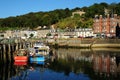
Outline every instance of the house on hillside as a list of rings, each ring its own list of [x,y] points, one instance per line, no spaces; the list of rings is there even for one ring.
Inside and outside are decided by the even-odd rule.
[[[79,14],[80,16],[86,13],[83,11],[78,10],[74,12],[72,12],[72,16],[76,15],[74,14]]]

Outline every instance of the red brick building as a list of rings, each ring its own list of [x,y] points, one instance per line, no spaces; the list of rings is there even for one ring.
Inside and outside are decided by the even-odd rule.
[[[99,15],[101,16],[95,15],[94,21],[93,28],[95,34],[103,35],[109,37],[115,36],[116,32],[116,26],[118,22],[120,25],[120,20],[117,15],[118,14],[113,14],[115,15],[111,16],[108,14],[105,16]]]

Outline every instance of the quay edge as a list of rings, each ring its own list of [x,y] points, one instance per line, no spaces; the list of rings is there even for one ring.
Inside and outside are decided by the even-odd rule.
[[[120,39],[70,39],[64,40],[66,39],[62,40],[58,39],[60,40],[54,41],[49,43],[49,42],[47,43],[51,46],[56,47],[71,48],[120,48]]]

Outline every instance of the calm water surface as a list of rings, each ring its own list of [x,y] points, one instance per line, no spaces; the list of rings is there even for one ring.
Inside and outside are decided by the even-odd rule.
[[[53,49],[53,54],[51,54],[51,57],[49,61],[48,61],[43,65],[36,64],[20,63],[13,63],[1,64],[0,67],[0,80],[120,80],[120,50],[118,49],[96,49],[92,50],[88,49],[63,49],[59,48],[61,49]]]

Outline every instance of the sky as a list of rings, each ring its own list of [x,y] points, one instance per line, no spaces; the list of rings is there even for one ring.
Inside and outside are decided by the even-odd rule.
[[[77,7],[81,7],[80,8],[87,6],[88,7],[94,4],[94,3],[98,3],[105,2],[109,4],[114,3],[119,3],[120,1],[120,0],[0,0],[0,18],[5,18],[13,16],[18,16],[26,14],[32,12],[34,12],[45,11],[43,12],[48,11],[52,11],[56,9],[64,9],[66,8],[73,9]]]

